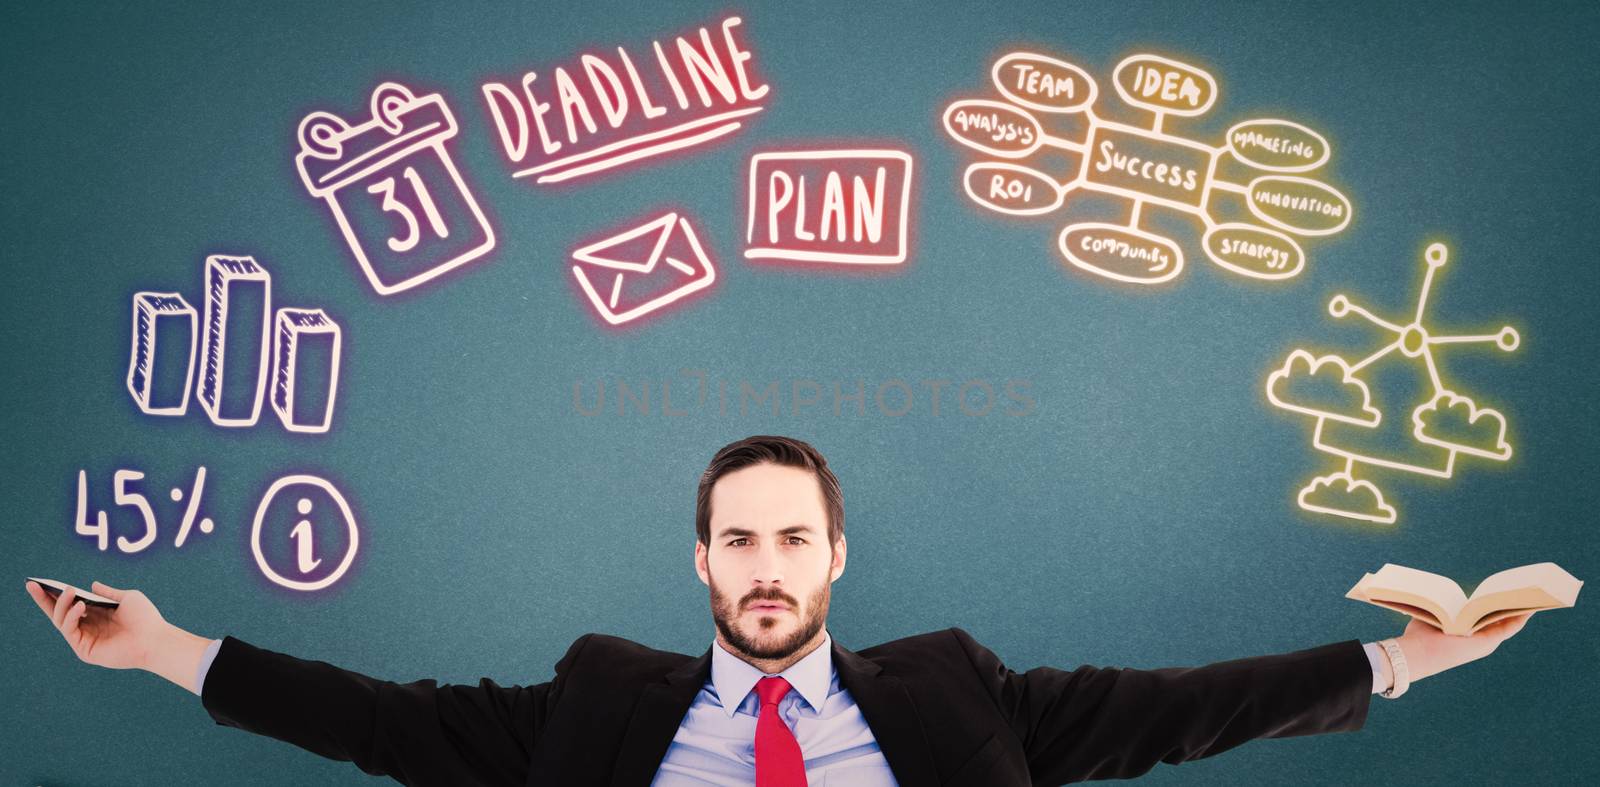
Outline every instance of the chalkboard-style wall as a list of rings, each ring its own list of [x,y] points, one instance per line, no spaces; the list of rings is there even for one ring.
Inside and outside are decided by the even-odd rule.
[[[1517,6],[1449,3],[1197,8],[1175,3],[453,4],[226,2],[162,8],[33,3],[0,10],[0,272],[5,574],[142,589],[176,625],[397,680],[543,682],[573,639],[594,630],[697,655],[712,641],[705,588],[692,571],[694,483],[717,447],[753,433],[793,434],[823,451],[845,489],[850,566],[835,586],[829,632],[847,648],[959,625],[1015,667],[1180,666],[1399,634],[1402,617],[1343,598],[1360,576],[1392,561],[1474,583],[1505,567],[1550,560],[1582,579],[1600,576],[1596,531],[1600,159],[1594,154],[1597,11],[1587,3]],[[1374,703],[1362,732],[1262,742],[1148,775],[1152,783],[1573,783],[1600,769],[1596,613],[1587,600],[1540,616],[1493,656]],[[153,676],[81,665],[16,585],[1,612],[0,783],[41,784],[366,784],[356,768],[214,724],[195,697]],[[1505,429],[1448,445],[1415,440],[1411,413],[1443,390],[1499,415]],[[1268,378],[1280,370],[1326,383],[1345,421],[1281,406]],[[1432,373],[1406,328],[1426,280],[1428,336],[1481,336],[1484,342],[1431,345]],[[1359,369],[1365,404],[1328,355],[1354,364],[1395,341],[1412,342]],[[1431,243],[1449,259],[1428,277]]]

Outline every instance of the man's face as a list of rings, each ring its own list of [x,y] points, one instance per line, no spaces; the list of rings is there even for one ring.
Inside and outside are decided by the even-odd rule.
[[[841,575],[845,564],[845,538],[831,546],[828,541],[828,521],[819,484],[810,470],[763,463],[726,474],[711,489],[710,544],[696,544],[696,568],[701,580],[709,586],[713,617],[724,643],[737,654],[759,659],[783,659],[815,639],[825,624],[832,582]]]

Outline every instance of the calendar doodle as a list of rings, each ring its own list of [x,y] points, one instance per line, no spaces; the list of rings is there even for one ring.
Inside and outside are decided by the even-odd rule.
[[[1504,462],[1512,456],[1505,415],[1445,385],[1434,352],[1441,345],[1489,343],[1508,353],[1520,345],[1520,334],[1508,325],[1491,334],[1451,335],[1434,334],[1423,322],[1436,273],[1448,262],[1448,249],[1436,242],[1425,250],[1426,269],[1414,313],[1404,323],[1383,319],[1341,294],[1330,299],[1329,312],[1335,319],[1354,315],[1394,335],[1394,339],[1355,363],[1335,354],[1318,356],[1306,349],[1295,349],[1267,379],[1266,394],[1272,406],[1314,418],[1313,448],[1343,460],[1343,468],[1329,475],[1314,478],[1298,493],[1297,504],[1306,511],[1384,524],[1394,524],[1398,514],[1375,484],[1356,475],[1362,465],[1441,478],[1452,478],[1459,454]],[[1394,423],[1413,444],[1411,454],[1379,449],[1369,436],[1387,421],[1371,379],[1381,360],[1407,358],[1422,379],[1409,423]]]
[[[1112,280],[1149,285],[1171,281],[1185,268],[1184,250],[1175,240],[1140,225],[1146,206],[1171,210],[1198,219],[1205,229],[1200,244],[1207,258],[1231,273],[1262,280],[1283,280],[1297,275],[1306,265],[1305,251],[1294,237],[1333,235],[1348,226],[1353,211],[1349,200],[1331,185],[1298,174],[1320,169],[1331,156],[1326,138],[1301,124],[1279,119],[1252,119],[1232,126],[1219,147],[1165,129],[1166,118],[1204,115],[1216,101],[1219,92],[1213,76],[1194,66],[1148,53],[1125,58],[1113,71],[1112,82],[1124,103],[1154,115],[1147,127],[1111,121],[1094,112],[1099,86],[1083,68],[1039,53],[1013,52],[994,62],[992,81],[1005,100],[963,99],[947,105],[942,124],[956,142],[1002,160],[973,162],[964,170],[963,187],[978,205],[1008,215],[1037,216],[1064,210],[1072,193],[1089,192],[1127,200],[1130,209],[1125,222],[1070,222],[1058,235],[1058,250],[1074,267]],[[1043,155],[1062,156],[1070,163],[1057,171],[1015,162]],[[1078,126],[1072,133],[1048,130],[1040,115],[1072,116]],[[1229,199],[1236,201],[1232,211],[1249,220],[1234,222],[1223,217]]]
[[[479,258],[495,248],[495,235],[444,143],[459,132],[455,119],[440,95],[415,96],[407,87],[393,82],[380,84],[370,98],[371,119],[354,126],[328,112],[314,112],[300,122],[297,167],[307,191],[326,203],[357,262],[375,290],[383,296],[405,291]]]

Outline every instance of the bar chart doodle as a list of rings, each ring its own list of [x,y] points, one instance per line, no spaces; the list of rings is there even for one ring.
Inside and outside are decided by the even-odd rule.
[[[1335,319],[1353,315],[1393,335],[1393,340],[1354,363],[1336,355],[1318,356],[1304,349],[1295,349],[1267,379],[1266,394],[1272,406],[1316,419],[1311,440],[1315,449],[1343,460],[1342,470],[1314,478],[1298,493],[1297,504],[1306,511],[1383,524],[1394,524],[1398,513],[1372,481],[1356,476],[1363,465],[1445,479],[1453,477],[1458,454],[1505,462],[1513,453],[1506,436],[1505,414],[1449,387],[1441,376],[1434,348],[1456,344],[1490,344],[1507,353],[1518,348],[1521,336],[1509,325],[1492,334],[1436,335],[1424,323],[1435,274],[1448,262],[1448,248],[1435,242],[1424,251],[1425,271],[1415,310],[1406,323],[1384,319],[1339,293],[1330,300],[1328,311]],[[1420,458],[1387,454],[1364,446],[1357,436],[1384,423],[1382,408],[1374,407],[1375,392],[1369,381],[1374,365],[1386,358],[1407,359],[1423,373],[1422,398],[1412,409],[1409,436],[1422,451]],[[1354,435],[1335,435],[1335,428],[1353,429]]]
[[[133,295],[128,389],[140,411],[149,415],[182,416],[187,412],[191,391],[210,420],[218,426],[233,428],[254,426],[258,421],[270,382],[272,408],[288,431],[323,434],[330,428],[338,384],[342,333],[338,324],[321,309],[274,308],[271,273],[253,257],[222,255],[207,256],[203,273],[203,326],[196,332],[197,312],[179,293],[141,291]]]
[[[194,372],[195,354],[196,310],[178,293],[138,292],[133,297],[132,343],[127,385],[141,411],[148,414],[180,416],[186,414]],[[167,338],[158,348],[156,341],[158,335]]]
[[[212,255],[206,259],[202,368],[198,396],[203,408],[215,425],[229,427],[253,426],[258,420],[267,380],[266,359],[270,343],[271,275],[251,257]],[[236,361],[230,366],[225,361],[229,359]]]
[[[1184,250],[1175,240],[1140,225],[1147,205],[1198,218],[1205,230],[1200,243],[1207,259],[1235,274],[1263,281],[1293,278],[1305,268],[1306,254],[1293,235],[1308,237],[1335,234],[1350,224],[1351,202],[1331,185],[1298,174],[1320,169],[1332,154],[1324,136],[1298,123],[1274,118],[1251,119],[1230,127],[1220,147],[1165,130],[1166,117],[1191,117],[1207,113],[1218,97],[1217,81],[1201,68],[1152,54],[1135,54],[1118,63],[1111,80],[1124,103],[1154,115],[1148,127],[1107,120],[1093,110],[1100,88],[1086,70],[1060,59],[1029,52],[1012,52],[996,60],[991,79],[1004,100],[966,99],[950,102],[943,115],[944,128],[956,142],[998,159],[970,163],[962,177],[964,190],[977,205],[1007,215],[1040,216],[1065,210],[1070,196],[1082,191],[1126,200],[1130,207],[1125,222],[1069,222],[1057,236],[1058,252],[1075,268],[1112,280],[1147,285],[1171,281],[1185,269]],[[1015,162],[1044,154],[1063,156],[1071,163],[1054,172]],[[1050,132],[1037,114],[1071,116],[1079,128],[1070,134]],[[1249,220],[1227,221],[1224,200],[1242,201]]]
[[[372,287],[383,296],[405,291],[485,255],[495,247],[495,237],[488,220],[458,170],[445,142],[458,134],[454,116],[440,95],[415,96],[406,86],[387,81],[375,88],[370,101],[371,120],[355,125],[327,112],[312,112],[301,121],[296,164],[307,191],[327,204],[350,250]]]
[[[284,427],[290,431],[314,433],[326,432],[330,424],[337,391],[341,346],[341,329],[322,310],[284,308],[277,312],[273,346],[273,387],[272,406]],[[308,378],[327,382],[319,386],[303,384]]]

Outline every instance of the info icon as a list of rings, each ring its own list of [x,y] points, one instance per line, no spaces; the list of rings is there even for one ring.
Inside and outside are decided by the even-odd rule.
[[[300,591],[314,591],[329,587],[344,575],[354,560],[359,544],[359,531],[350,505],[339,490],[326,480],[315,476],[297,474],[280,478],[269,487],[255,512],[251,533],[251,549],[258,567],[266,578],[279,586]]]

